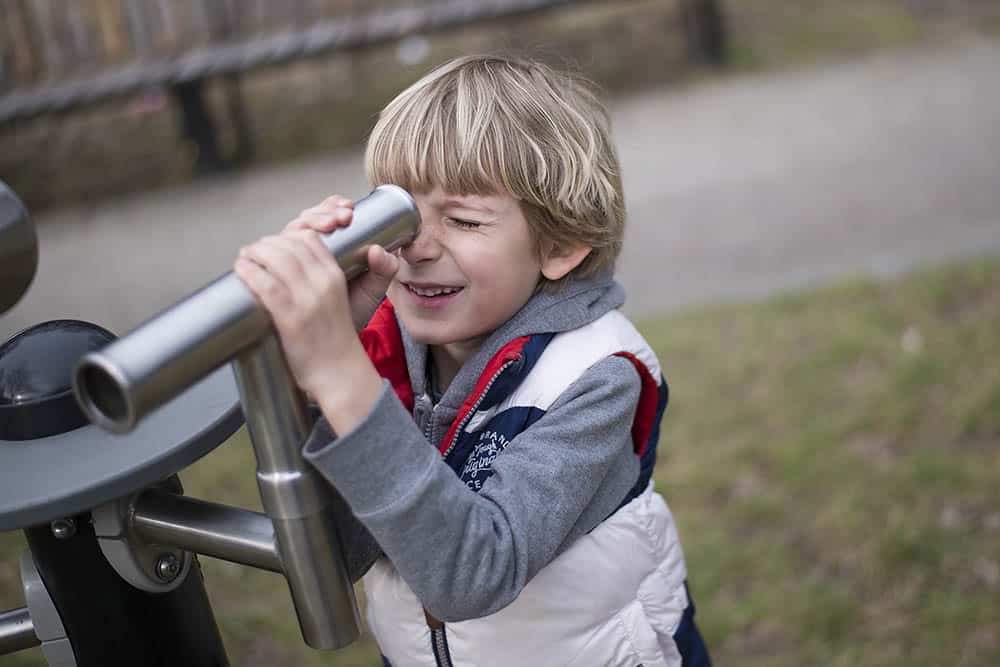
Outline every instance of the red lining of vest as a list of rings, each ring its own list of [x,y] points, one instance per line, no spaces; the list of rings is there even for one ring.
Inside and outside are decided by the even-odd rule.
[[[656,414],[658,401],[658,383],[653,377],[645,365],[632,353],[622,351],[614,354],[632,362],[640,377],[642,387],[632,428],[632,436],[636,454],[641,457],[645,451]]]
[[[391,385],[402,403],[412,415],[414,407],[414,394],[409,378],[401,333],[394,314],[394,307],[386,298],[379,306],[366,327],[359,335],[364,348],[380,376],[389,380]]]

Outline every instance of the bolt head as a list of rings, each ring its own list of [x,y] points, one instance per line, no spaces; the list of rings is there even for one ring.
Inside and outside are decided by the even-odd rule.
[[[158,559],[156,565],[156,574],[162,581],[167,582],[171,581],[176,578],[180,571],[181,567],[181,562],[173,553],[164,553]]]
[[[54,537],[61,540],[69,539],[75,535],[76,531],[76,524],[74,518],[62,518],[51,521],[50,529]]]

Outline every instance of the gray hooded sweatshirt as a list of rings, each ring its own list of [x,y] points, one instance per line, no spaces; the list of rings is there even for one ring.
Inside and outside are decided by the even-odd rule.
[[[575,541],[614,512],[638,479],[639,463],[634,451],[631,430],[642,383],[631,362],[615,355],[593,365],[558,397],[543,417],[513,439],[493,463],[493,474],[478,493],[463,483],[437,450],[466,397],[471,393],[489,360],[511,339],[530,334],[569,331],[589,323],[624,303],[624,291],[609,276],[572,282],[557,293],[539,293],[486,340],[478,352],[464,364],[437,404],[433,406],[427,386],[428,347],[414,341],[400,322],[415,403],[414,414],[409,414],[386,380],[377,401],[363,422],[350,432],[335,438],[326,419],[320,419],[304,446],[303,455],[339,491],[349,508],[340,508],[340,530],[352,579],[356,580],[384,553],[430,613],[444,621],[458,621],[490,615],[511,603],[535,574]]]

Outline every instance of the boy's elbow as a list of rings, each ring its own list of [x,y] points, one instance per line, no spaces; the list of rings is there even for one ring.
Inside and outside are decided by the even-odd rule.
[[[524,585],[510,586],[484,586],[480,585],[471,590],[454,590],[430,596],[424,603],[426,610],[435,618],[443,622],[459,622],[484,617],[497,612],[509,605],[515,600]]]
[[[517,596],[509,596],[509,598],[487,598],[477,599],[469,598],[461,600],[436,600],[426,605],[427,611],[435,618],[446,623],[453,623],[485,617],[502,609],[512,602]]]
[[[480,531],[480,535],[499,535],[491,539],[466,539],[461,549],[450,558],[447,565],[433,571],[426,571],[412,579],[422,582],[414,590],[428,612],[437,619],[446,622],[458,622],[488,616],[506,607],[516,599],[531,577],[528,559],[508,531],[503,530],[504,524],[494,524],[490,532]]]

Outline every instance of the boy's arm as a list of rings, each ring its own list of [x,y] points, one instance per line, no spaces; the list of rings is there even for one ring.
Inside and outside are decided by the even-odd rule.
[[[383,555],[381,549],[366,527],[355,517],[345,499],[334,489],[331,495],[332,504],[331,513],[335,521],[349,577],[352,582],[357,582],[367,572],[377,559]],[[327,443],[336,437],[314,404],[309,406],[312,412],[311,419],[316,423],[310,437]]]
[[[441,620],[452,621],[489,615],[513,601],[527,582],[565,547],[612,513],[638,478],[638,462],[632,447],[631,428],[641,382],[629,361],[612,356],[594,365],[561,396],[543,417],[512,441],[494,463],[494,472],[478,494],[467,487],[443,461],[435,447],[431,447],[386,383],[373,408],[355,429],[333,442],[314,433],[304,448],[304,455],[340,492],[427,609]]]
[[[353,515],[348,504],[340,495],[335,493],[333,500],[332,513],[335,517],[338,536],[341,542],[345,562],[348,574],[352,582],[358,582],[382,554],[381,548],[364,525]]]

